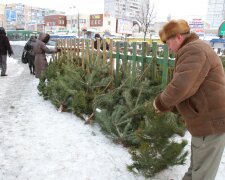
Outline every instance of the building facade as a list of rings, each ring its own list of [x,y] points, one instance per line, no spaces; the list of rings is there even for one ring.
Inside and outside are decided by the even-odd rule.
[[[67,21],[66,20],[66,16],[64,15],[47,15],[49,16],[44,16],[44,19],[45,31],[60,30],[64,30],[66,29],[66,25]]]
[[[208,28],[213,29],[218,29],[219,27],[225,19],[225,0],[208,0],[208,5],[207,18],[206,20],[208,24],[209,22],[210,27]]]
[[[69,15],[65,15],[65,12],[59,12],[54,10],[35,7],[25,5],[20,3],[14,4],[0,4],[0,26],[2,26],[7,30],[28,30],[33,31],[46,32],[54,34],[56,33],[65,34],[71,34],[76,35],[81,34],[86,31],[97,32],[102,32],[115,33],[116,29],[116,19],[108,14],[82,14],[76,13]]]
[[[4,11],[5,9],[5,5],[4,4],[0,4],[0,26],[5,27],[6,26],[5,15]]]
[[[54,10],[36,7],[29,6],[19,3],[16,3],[12,4],[0,4],[0,20],[1,26],[5,27],[5,29],[12,30],[20,29],[29,30],[37,30],[37,27],[40,27],[40,25],[44,25],[44,18],[46,15],[53,14],[66,14],[63,12],[59,12]]]
[[[60,12],[55,10],[36,7],[28,6],[20,3],[10,4],[0,4],[0,26],[4,27],[8,30],[14,30],[18,29],[44,31],[63,31],[72,32],[76,34],[83,31],[88,30],[95,32],[108,32],[112,34],[117,33],[118,20],[122,20],[124,22],[123,27],[130,27],[129,30],[131,29],[130,21],[133,21],[133,27],[135,25],[134,21],[138,22],[138,18],[142,11],[143,11],[143,7],[147,7],[148,0],[104,0],[104,13],[98,14],[82,14],[76,13],[66,16],[64,12]],[[215,34],[221,24],[225,19],[225,0],[208,0],[208,6],[207,17],[206,21],[210,26],[199,27],[200,25],[195,23],[193,26],[199,33],[199,29],[207,33],[211,32]],[[64,19],[61,25],[55,22],[53,16],[64,16]],[[133,33],[141,33],[132,29]],[[45,17],[49,17],[49,19],[45,21]],[[158,30],[154,28],[154,31],[157,32]]]
[[[130,19],[135,19],[136,16],[140,14],[141,7],[143,0],[104,0],[104,13],[112,16],[117,18]]]

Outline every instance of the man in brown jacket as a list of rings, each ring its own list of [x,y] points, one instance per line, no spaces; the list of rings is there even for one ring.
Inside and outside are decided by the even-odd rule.
[[[156,97],[153,105],[156,111],[156,112],[177,111],[183,116],[187,129],[192,134],[191,145],[191,163],[189,168],[182,180],[211,180],[215,179],[224,149],[225,143],[225,76],[223,67],[220,59],[210,46],[200,39],[195,33],[191,33],[188,23],[184,20],[172,20],[165,24],[159,34],[162,41],[168,45],[169,49],[175,53],[175,66],[172,80],[167,86],[163,92]]]

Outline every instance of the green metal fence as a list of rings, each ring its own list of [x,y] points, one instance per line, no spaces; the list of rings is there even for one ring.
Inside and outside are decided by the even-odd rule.
[[[166,45],[161,45],[156,42],[149,44],[146,42],[134,42],[130,44],[128,42],[118,41],[113,41],[112,39],[109,41],[110,47],[109,51],[106,50],[106,40],[102,41],[98,40],[98,48],[94,50],[94,40],[86,39],[57,39],[58,48],[63,49],[59,55],[60,56],[65,55],[75,60],[80,57],[82,61],[82,65],[85,69],[85,63],[92,63],[92,61],[96,61],[96,58],[102,57],[105,63],[109,63],[110,67],[111,74],[115,80],[116,84],[119,85],[121,78],[126,78],[126,74],[125,72],[129,71],[134,78],[139,71],[143,72],[147,64],[151,64],[151,73],[153,78],[156,78],[158,73],[162,73],[161,76],[161,80],[162,86],[165,86],[171,78],[171,71],[174,66],[174,59],[170,58],[168,48]],[[102,50],[100,48],[103,43]],[[124,76],[120,76],[121,73]],[[98,65],[101,66],[101,64]]]

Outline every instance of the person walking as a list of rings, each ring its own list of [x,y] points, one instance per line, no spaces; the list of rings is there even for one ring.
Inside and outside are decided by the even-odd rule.
[[[35,64],[34,66],[35,55],[33,49],[33,47],[37,39],[37,37],[35,36],[31,36],[27,43],[26,43],[24,47],[24,51],[28,52],[27,53],[26,57],[27,59],[30,71],[30,75],[31,74],[35,75]]]
[[[153,102],[154,107],[156,112],[159,113],[168,111],[177,112],[181,114],[185,121],[186,127],[192,136],[191,141],[191,160],[190,165],[182,180],[214,180],[223,154],[225,143],[225,76],[223,66],[220,58],[219,57],[208,44],[201,40],[199,38],[195,33],[191,33],[189,25],[186,21],[181,19],[182,20],[172,20],[165,24],[159,32],[160,39],[163,43],[167,44],[169,49],[175,53],[175,65],[172,79],[166,87],[164,91],[157,96]]]
[[[6,72],[7,68],[7,53],[9,57],[13,54],[13,51],[8,38],[6,35],[5,29],[2,27],[0,27],[0,58],[1,72],[1,76],[7,76]]]
[[[35,63],[35,76],[36,78],[40,78],[41,75],[44,70],[48,67],[48,63],[46,58],[46,54],[44,53],[52,54],[57,52],[60,50],[54,49],[49,49],[46,45],[50,39],[50,34],[40,33],[38,38],[34,45],[33,49],[35,56],[34,65]]]

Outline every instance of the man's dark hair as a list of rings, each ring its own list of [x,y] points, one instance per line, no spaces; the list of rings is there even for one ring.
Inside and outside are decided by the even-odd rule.
[[[99,33],[97,33],[96,35],[95,33],[95,38],[101,38]]]

